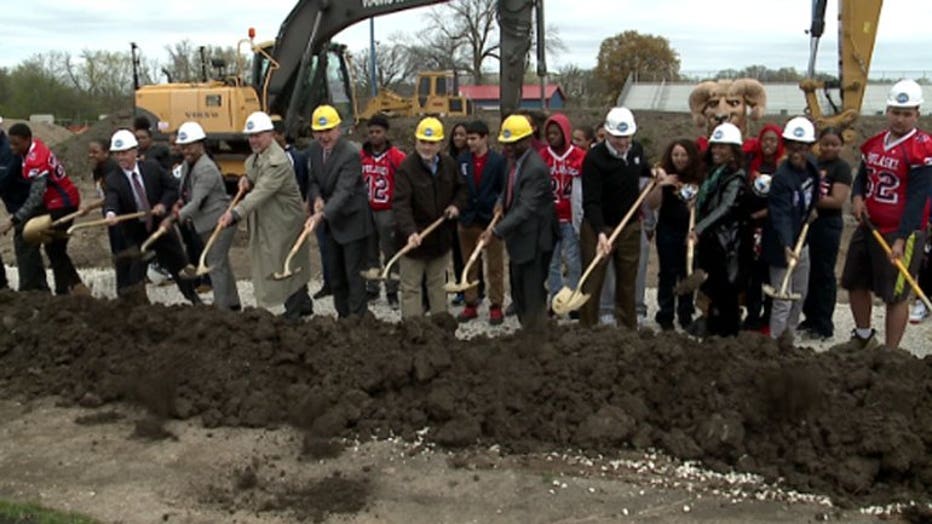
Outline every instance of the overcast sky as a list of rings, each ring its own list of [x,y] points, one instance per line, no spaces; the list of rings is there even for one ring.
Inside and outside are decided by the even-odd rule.
[[[594,66],[602,39],[629,29],[666,37],[680,56],[682,71],[714,71],[760,64],[773,68],[789,66],[801,71],[807,67],[809,37],[803,32],[810,26],[810,0],[716,0],[710,3],[693,0],[545,0],[547,25],[556,26],[569,51],[549,59],[551,71],[570,63],[586,68]],[[164,45],[188,38],[196,45],[234,45],[253,25],[260,41],[274,38],[280,25],[295,3],[290,1],[224,0],[161,0],[150,2],[51,0],[0,0],[3,34],[0,46],[0,67],[13,66],[35,53],[61,49],[77,54],[82,49],[128,50],[130,41],[135,41],[147,55],[165,59]],[[881,17],[872,68],[898,77],[902,72],[923,72],[932,77],[932,0],[886,0]],[[427,7],[376,18],[376,39],[386,39],[396,32],[413,33],[424,24]],[[837,72],[837,2],[830,1],[826,17],[828,25],[820,49],[819,70]],[[356,51],[368,48],[369,24],[365,21],[341,32],[335,40]]]

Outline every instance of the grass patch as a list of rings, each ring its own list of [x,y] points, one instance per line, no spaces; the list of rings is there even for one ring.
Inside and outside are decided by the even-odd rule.
[[[38,505],[29,503],[17,503],[0,500],[0,524],[98,524],[98,521],[94,520],[89,517],[74,513],[67,513],[48,509]]]

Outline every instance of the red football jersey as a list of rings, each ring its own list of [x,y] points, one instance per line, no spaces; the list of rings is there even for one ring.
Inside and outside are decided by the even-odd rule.
[[[42,175],[48,175],[47,187],[43,200],[46,210],[55,210],[65,208],[77,208],[80,204],[80,197],[77,189],[67,176],[64,167],[46,145],[39,138],[33,138],[33,142],[23,160],[22,169],[22,174],[25,179],[30,181]]]
[[[379,155],[371,155],[363,148],[360,153],[362,168],[362,174],[367,186],[370,208],[374,211],[388,210],[392,208],[392,201],[394,189],[394,174],[398,167],[405,158],[405,154],[395,147],[391,147]]]
[[[915,129],[894,142],[887,142],[889,132],[885,131],[870,138],[861,146],[862,160],[865,167],[866,187],[864,198],[867,211],[874,225],[884,234],[897,230],[906,205],[908,189],[908,174],[911,169],[925,165],[932,165],[932,137],[920,130]],[[930,208],[927,201],[920,224],[927,224]]]
[[[586,152],[575,145],[570,145],[562,155],[557,155],[550,146],[540,150],[540,154],[549,167],[551,176],[551,186],[558,218],[562,222],[570,222],[572,218],[571,198],[573,178],[581,175],[582,165]]]

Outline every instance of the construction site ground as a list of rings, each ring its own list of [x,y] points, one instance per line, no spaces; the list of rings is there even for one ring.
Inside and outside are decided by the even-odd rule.
[[[757,334],[699,343],[678,333],[632,332],[606,327],[585,331],[565,321],[531,333],[519,332],[513,317],[502,328],[490,328],[482,319],[459,327],[451,316],[405,323],[381,300],[371,307],[376,318],[336,323],[330,298],[315,302],[317,317],[295,326],[257,309],[234,314],[176,305],[181,299],[172,286],[149,288],[156,305],[129,307],[113,300],[113,278],[104,231],[76,234],[70,250],[97,299],[0,292],[0,497],[86,513],[105,522],[693,522],[876,521],[879,517],[929,522],[932,499],[932,322],[908,328],[902,350],[893,352],[824,352],[831,342],[784,346]],[[656,132],[645,122],[645,138],[656,144],[673,137],[694,135],[686,115],[658,115]],[[112,121],[60,145],[60,156],[79,167],[89,133],[108,134]],[[844,339],[852,324],[843,295],[836,311],[836,342]],[[248,278],[242,231],[232,255],[238,277]],[[245,305],[254,304],[249,281],[240,286]],[[71,169],[88,196],[86,171]],[[13,262],[8,240],[1,245],[5,263]],[[875,325],[882,326],[882,311],[875,309]],[[650,288],[647,303],[657,304]]]

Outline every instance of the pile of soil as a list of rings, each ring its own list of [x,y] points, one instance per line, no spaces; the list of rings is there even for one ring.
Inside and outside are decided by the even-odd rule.
[[[770,339],[746,333],[735,339],[700,343],[676,334],[637,333],[607,328],[550,327],[530,333],[465,341],[454,338],[455,320],[448,316],[389,325],[370,318],[346,321],[320,317],[295,326],[257,309],[236,315],[199,307],[129,306],[113,301],[4,292],[0,294],[0,395],[32,397],[55,394],[74,402],[131,400],[145,404],[156,417],[200,417],[205,425],[268,427],[289,423],[305,428],[315,437],[400,435],[414,440],[418,430],[429,426],[428,439],[448,447],[497,444],[514,453],[578,448],[593,453],[628,448],[659,448],[684,459],[698,459],[713,468],[754,472],[796,489],[830,495],[839,503],[870,504],[932,500],[932,356],[920,360],[903,351],[831,352],[816,354],[802,348],[779,348]]]

